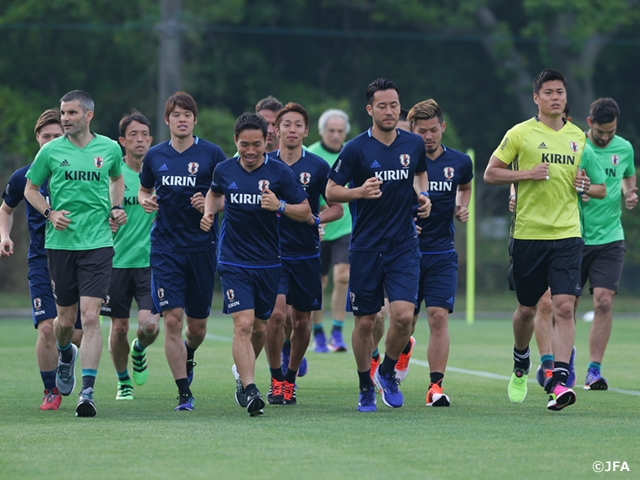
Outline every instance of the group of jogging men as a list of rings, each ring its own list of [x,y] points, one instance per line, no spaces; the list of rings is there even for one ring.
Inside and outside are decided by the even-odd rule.
[[[397,85],[382,77],[368,85],[366,108],[373,126],[345,144],[350,125],[345,111],[329,110],[319,120],[321,140],[307,149],[302,145],[309,132],[309,117],[303,106],[267,98],[237,119],[233,133],[238,153],[229,160],[218,146],[193,135],[198,113],[196,101],[183,91],[168,98],[163,115],[172,139],[152,147],[150,122],[137,110],[122,117],[119,144],[90,130],[94,101],[79,89],[62,96],[60,110],[47,110],[34,129],[41,148],[33,163],[15,172],[9,180],[0,212],[0,255],[14,253],[10,235],[13,209],[26,198],[30,232],[29,275],[35,325],[38,330],[37,356],[45,391],[41,410],[58,410],[63,397],[74,391],[76,357],[82,362],[82,385],[75,415],[95,416],[94,385],[102,348],[99,314],[112,317],[109,347],[118,379],[116,400],[133,400],[133,383],[143,385],[149,376],[145,349],[158,337],[160,314],[165,320],[165,355],[179,392],[177,410],[195,409],[192,391],[195,352],[205,339],[217,270],[222,284],[223,310],[235,323],[232,347],[236,402],[254,416],[262,414],[265,404],[296,405],[296,378],[307,373],[305,354],[313,335],[316,353],[348,350],[342,335],[345,303],[356,319],[351,339],[359,380],[358,412],[375,412],[377,391],[387,407],[398,408],[405,402],[399,385],[406,377],[415,342],[413,335],[422,302],[426,305],[430,333],[427,354],[431,374],[425,402],[429,406],[450,406],[442,385],[449,353],[448,315],[454,310],[458,260],[454,245],[454,221],[467,222],[473,174],[471,158],[441,143],[446,127],[441,108],[432,98],[416,104],[407,114],[409,133],[398,126],[402,112]],[[568,378],[575,334],[573,307],[588,279],[597,308],[586,388],[607,389],[599,368],[611,328],[611,303],[618,286],[624,252],[620,213],[621,195],[630,209],[637,203],[632,148],[615,134],[620,110],[611,98],[594,101],[586,135],[565,118],[566,82],[561,73],[548,69],[533,80],[537,116],[511,129],[490,160],[484,179],[489,184],[516,184],[511,250],[513,283],[519,302],[514,317],[514,371],[507,391],[512,402],[523,402],[530,365],[529,344],[535,327],[541,355],[540,381],[550,396],[548,408],[556,411],[576,401]],[[328,343],[322,325],[322,291],[333,264],[332,332]],[[265,346],[272,380],[265,400],[254,382],[256,360]],[[535,320],[536,306],[549,287],[554,319]],[[130,346],[127,336],[132,298],[138,305],[138,333]],[[381,311],[385,304],[389,319],[383,360],[377,351],[385,330]]]

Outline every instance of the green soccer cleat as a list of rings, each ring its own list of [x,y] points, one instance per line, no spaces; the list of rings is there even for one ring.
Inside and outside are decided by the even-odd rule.
[[[508,395],[510,400],[515,403],[519,403],[523,402],[526,397],[527,393],[527,383],[528,375],[529,371],[518,368],[515,368],[510,379],[508,387]]]
[[[136,343],[137,339],[134,339],[131,345],[131,355],[132,361],[133,379],[136,385],[143,385],[147,381],[149,372],[148,373],[148,368],[146,356],[146,351],[139,352],[133,347]]]
[[[125,381],[119,381],[117,391],[116,400],[134,400],[133,391],[133,386],[130,379]]]

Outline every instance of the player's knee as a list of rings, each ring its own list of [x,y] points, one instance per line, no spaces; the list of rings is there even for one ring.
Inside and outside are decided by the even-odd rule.
[[[99,319],[100,317],[98,313],[94,312],[83,312],[81,317],[82,327],[84,331],[98,329],[100,328]]]
[[[118,338],[126,338],[129,329],[129,325],[128,321],[116,320],[112,320],[112,327],[111,332]]]
[[[612,311],[613,300],[612,295],[603,294],[597,296],[594,300],[594,307],[596,312],[600,314],[607,314]]]
[[[272,313],[271,318],[270,316],[269,323],[274,327],[281,327],[285,324],[286,316],[285,311],[281,309],[276,308]]]
[[[266,335],[266,329],[254,329],[251,333],[251,337],[253,342],[257,342],[259,343],[263,341]]]
[[[38,335],[41,341],[48,342],[54,342],[55,340],[53,325],[53,321],[48,320],[38,323]]]
[[[359,332],[363,335],[370,335],[373,333],[376,323],[375,316],[371,317],[362,317],[356,321],[356,327]]]
[[[148,336],[153,336],[157,334],[159,329],[158,323],[150,321],[140,326],[144,334]]]
[[[177,331],[181,333],[183,324],[183,320],[174,315],[166,315],[164,318],[165,329],[169,332],[175,332]]]
[[[533,321],[536,313],[536,306],[532,307],[519,304],[517,310],[516,314],[519,320],[526,323]]]
[[[429,325],[431,332],[438,332],[447,331],[448,317],[446,313],[442,311],[437,311],[430,315],[429,316]]]

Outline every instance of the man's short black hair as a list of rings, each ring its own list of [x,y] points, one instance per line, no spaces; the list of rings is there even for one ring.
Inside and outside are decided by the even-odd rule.
[[[590,106],[589,118],[590,118],[592,122],[600,125],[610,123],[619,119],[620,115],[620,110],[619,106],[615,100],[611,98],[599,98],[593,102]]]
[[[549,68],[544,70],[537,75],[533,81],[533,93],[538,95],[540,90],[545,82],[557,80],[561,81],[566,89],[567,85],[566,80],[564,76],[560,71]]]
[[[369,84],[366,90],[367,103],[371,104],[374,95],[377,91],[381,91],[393,89],[399,94],[399,90],[394,82],[388,79],[384,78],[378,78]]]
[[[237,118],[234,127],[234,136],[237,138],[240,133],[245,130],[261,130],[264,138],[266,139],[268,128],[266,121],[260,116],[254,113],[244,113]]]
[[[128,126],[134,121],[136,121],[143,125],[147,126],[149,130],[149,134],[151,134],[151,125],[149,121],[142,113],[135,109],[133,109],[131,113],[124,115],[121,119],[119,123],[119,131],[120,137],[125,137]]]

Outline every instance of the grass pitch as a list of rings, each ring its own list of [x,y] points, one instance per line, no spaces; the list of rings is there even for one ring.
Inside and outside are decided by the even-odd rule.
[[[378,413],[357,414],[357,377],[352,353],[308,354],[309,373],[298,381],[298,406],[266,406],[264,415],[253,419],[233,401],[235,383],[230,371],[232,324],[228,317],[210,318],[208,339],[197,352],[193,391],[197,404],[194,412],[173,412],[177,391],[164,357],[162,337],[149,348],[150,377],[146,385],[134,389],[134,402],[115,401],[117,379],[105,344],[96,386],[97,417],[74,418],[77,390],[63,401],[61,411],[38,411],[43,391],[34,354],[36,334],[29,319],[0,321],[0,479],[59,478],[130,479],[135,478],[214,479],[329,478],[424,478],[435,479],[592,478],[594,461],[628,462],[628,478],[640,478],[640,348],[640,321],[616,320],[602,370],[612,389],[605,392],[589,392],[581,390],[588,360],[587,340],[589,324],[579,321],[577,332],[577,403],[561,412],[547,411],[544,391],[530,378],[528,398],[521,404],[510,404],[506,392],[511,366],[512,333],[510,320],[481,320],[470,326],[459,320],[450,321],[451,353],[444,388],[452,400],[451,408],[429,408],[424,405],[429,373],[425,359],[429,328],[424,318],[417,324],[416,345],[408,378],[401,386],[406,398],[404,407],[394,410],[385,407],[378,395]],[[259,357],[256,384],[266,396],[269,378],[265,357]],[[345,337],[350,338],[350,320]],[[105,321],[103,337],[109,332]]]

